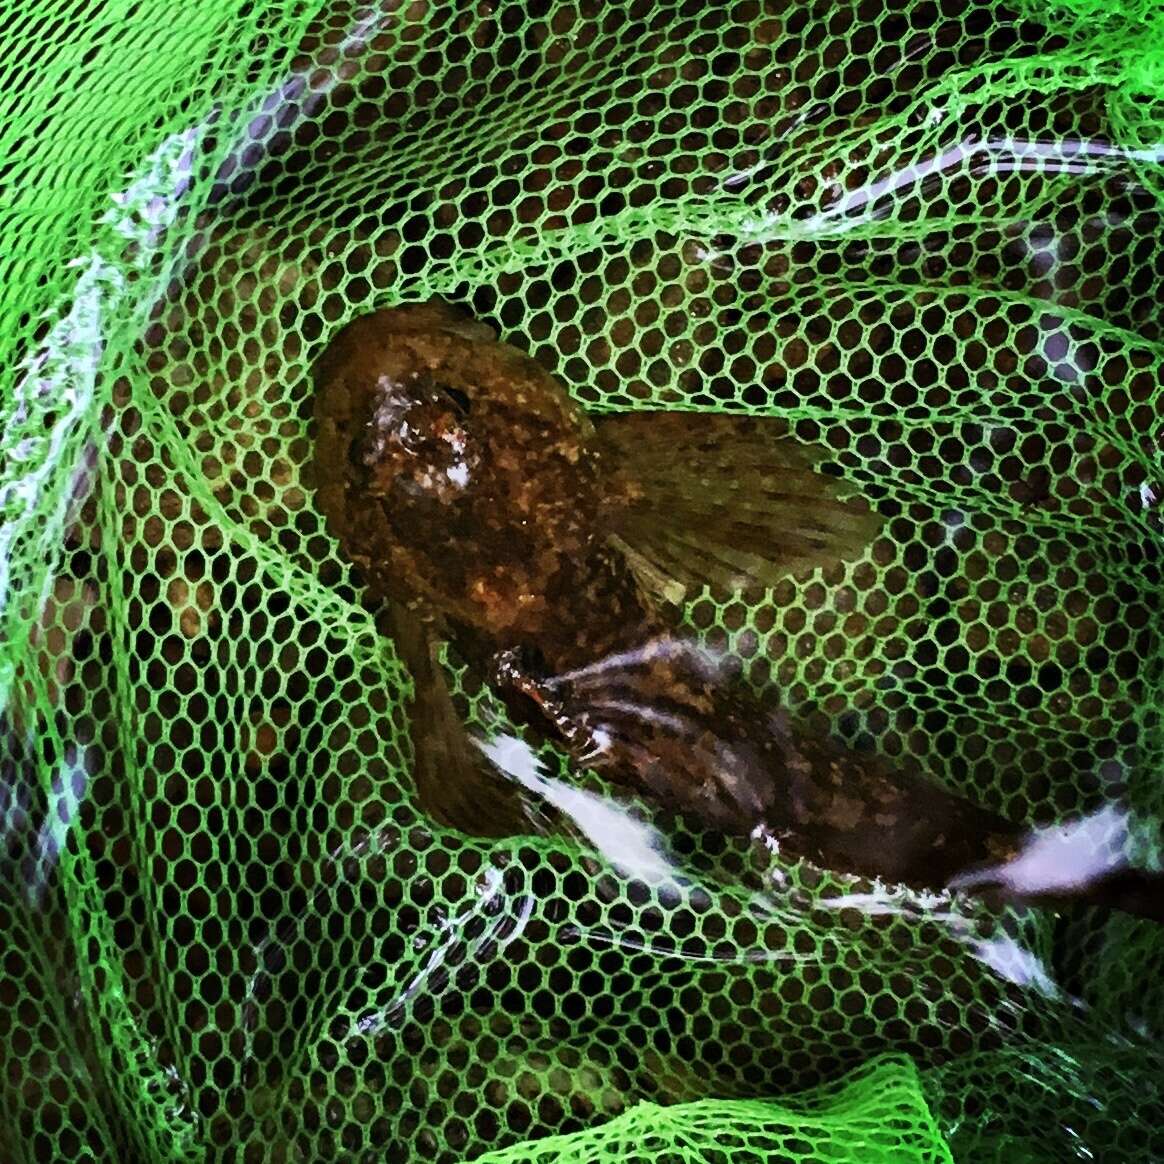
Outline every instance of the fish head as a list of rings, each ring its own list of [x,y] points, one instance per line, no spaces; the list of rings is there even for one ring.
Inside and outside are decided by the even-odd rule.
[[[396,599],[420,599],[431,609],[492,633],[537,632],[550,622],[570,584],[567,576],[605,534],[600,528],[604,493],[601,458],[591,420],[564,388],[532,359],[507,345],[440,329],[397,331],[382,313],[357,321],[338,336],[315,367],[318,500],[332,530],[378,590]]]

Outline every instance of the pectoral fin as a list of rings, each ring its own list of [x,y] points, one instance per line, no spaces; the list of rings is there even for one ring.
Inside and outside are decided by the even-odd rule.
[[[499,773],[474,743],[452,699],[446,676],[437,656],[439,643],[406,609],[394,606],[389,616],[395,648],[413,677],[415,692],[410,711],[411,730],[414,752],[414,776],[420,808],[436,822],[476,836],[510,836],[528,832],[531,828],[518,788]]]
[[[796,442],[780,420],[715,414],[655,412],[623,414],[598,420],[600,447],[616,469],[618,497],[611,506],[612,533],[645,587],[673,601],[705,584],[725,592],[753,586],[770,587],[789,574],[860,557],[878,534],[883,519],[862,500],[847,496],[842,482],[814,470],[824,451]]]

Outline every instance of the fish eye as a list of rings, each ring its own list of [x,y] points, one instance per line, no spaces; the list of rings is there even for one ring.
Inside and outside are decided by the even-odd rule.
[[[350,468],[360,470],[366,469],[364,454],[364,441],[361,439],[356,439],[349,442],[348,453],[348,464]]]
[[[445,396],[449,398],[460,415],[465,416],[469,414],[471,410],[470,400],[467,394],[458,389],[443,384],[438,386]]]

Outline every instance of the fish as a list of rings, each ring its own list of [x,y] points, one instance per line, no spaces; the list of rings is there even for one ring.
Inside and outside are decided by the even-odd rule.
[[[358,317],[339,330],[313,365],[316,499],[331,531],[375,598],[387,604],[392,639],[414,682],[411,716],[416,791],[421,808],[437,823],[486,837],[520,833],[530,826],[518,789],[487,763],[457,711],[438,654],[444,641],[534,737],[562,747],[572,763],[669,810],[731,835],[772,837],[783,853],[838,872],[931,890],[962,884],[979,893],[999,892],[1028,839],[1027,829],[915,772],[809,734],[730,675],[722,661],[680,627],[676,613],[684,598],[708,587],[721,594],[770,587],[800,570],[859,559],[879,535],[884,520],[868,502],[819,469],[828,452],[798,441],[780,418],[651,410],[591,416],[544,367],[478,320],[439,300],[383,309]]]

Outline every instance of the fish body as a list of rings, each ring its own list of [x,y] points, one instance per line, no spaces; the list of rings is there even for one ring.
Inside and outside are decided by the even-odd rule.
[[[436,819],[481,835],[522,829],[516,791],[483,768],[451,701],[434,654],[436,642],[449,639],[470,668],[502,698],[515,718],[566,749],[575,762],[718,829],[741,835],[764,829],[789,853],[841,871],[934,890],[983,867],[1003,867],[1022,850],[1023,828],[918,776],[800,733],[724,672],[721,663],[673,625],[669,602],[704,585],[725,589],[771,584],[801,566],[856,558],[879,532],[879,517],[814,468],[819,455],[790,440],[780,421],[661,412],[592,419],[539,364],[443,304],[385,310],[357,319],[338,334],[315,367],[318,501],[333,531],[374,592],[392,604],[395,641],[414,677],[413,731],[419,800]]]
[[[854,754],[793,729],[785,715],[765,708],[747,689],[729,680],[716,659],[682,635],[668,635],[571,673],[543,674],[530,659],[497,658],[491,678],[496,691],[519,691],[538,705],[577,764],[632,782],[654,800],[686,812],[728,834],[745,835],[759,828],[775,837],[786,855],[808,858],[820,867],[922,887],[939,887],[967,870],[1008,860],[1020,850],[1021,828],[917,775],[891,769],[878,757]]]
[[[784,504],[777,519],[831,507],[836,520],[802,536],[791,557],[807,555],[813,538],[835,557],[838,538],[852,553],[864,547],[877,523],[867,512],[833,500],[834,483],[816,473],[779,426],[737,418],[654,414],[594,422],[540,365],[441,304],[425,304],[358,318],[336,337],[316,366],[316,470],[319,502],[331,528],[376,593],[398,604],[394,630],[412,671],[436,684],[436,669],[422,658],[438,638],[452,640],[460,656],[501,695],[516,718],[565,745],[577,761],[718,827],[747,832],[774,806],[773,741],[759,725],[765,717],[745,700],[728,700],[721,669],[672,629],[659,591],[677,585],[745,580],[779,567],[739,546],[755,532],[738,526],[773,520],[737,494],[737,461],[762,461]],[[476,805],[467,821],[453,821],[440,803],[454,782],[447,775],[468,765],[447,755],[422,786],[434,816],[480,829],[493,804]],[[676,475],[692,455],[711,476],[693,486],[705,496],[681,522],[677,538],[651,536],[674,520],[670,509],[691,491]],[[447,737],[458,729],[429,693],[427,727]],[[709,545],[715,547],[696,578],[676,577]],[[661,479],[668,510],[645,500]],[[426,629],[423,635],[400,624],[411,618]],[[773,459],[771,441],[780,441],[786,456]],[[700,544],[687,548],[681,538],[694,531]],[[590,683],[553,677],[595,675]]]

